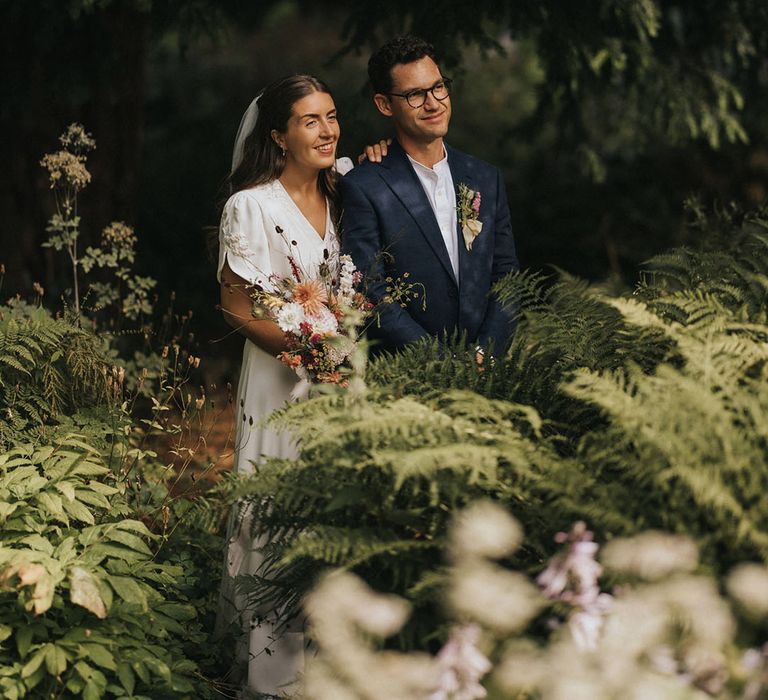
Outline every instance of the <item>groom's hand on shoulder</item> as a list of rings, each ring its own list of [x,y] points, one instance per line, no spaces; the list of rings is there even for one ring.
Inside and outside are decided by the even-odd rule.
[[[376,163],[380,163],[387,154],[388,148],[392,141],[392,138],[386,140],[382,139],[376,144],[366,146],[363,153],[358,156],[358,164],[362,164],[366,160]]]

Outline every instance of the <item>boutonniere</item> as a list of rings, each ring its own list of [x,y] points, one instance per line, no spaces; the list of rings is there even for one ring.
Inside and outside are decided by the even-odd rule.
[[[475,191],[471,189],[464,183],[460,183],[458,187],[458,200],[457,211],[466,249],[470,251],[475,238],[481,233],[483,224],[479,219],[479,214],[481,199],[481,195],[479,191]]]

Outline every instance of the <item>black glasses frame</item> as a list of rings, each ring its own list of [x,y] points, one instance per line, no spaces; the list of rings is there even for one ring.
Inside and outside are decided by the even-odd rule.
[[[450,96],[453,80],[449,78],[443,78],[431,87],[426,89],[417,89],[404,93],[387,93],[388,95],[400,97],[405,99],[410,107],[415,108],[419,108],[423,106],[427,99],[427,95],[431,93],[434,98],[438,101],[442,101],[446,99]],[[446,88],[446,95],[439,97],[433,92],[442,85]],[[421,97],[421,101],[416,105],[411,100],[417,97]]]

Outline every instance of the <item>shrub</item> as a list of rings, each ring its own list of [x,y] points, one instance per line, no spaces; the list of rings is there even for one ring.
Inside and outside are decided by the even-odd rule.
[[[441,552],[452,512],[482,495],[505,505],[521,522],[529,538],[513,559],[524,571],[538,571],[553,549],[548,533],[582,519],[604,540],[653,528],[688,534],[698,543],[705,564],[722,573],[735,561],[766,558],[768,551],[768,459],[765,427],[768,423],[768,326],[764,325],[768,288],[768,234],[763,213],[730,223],[732,247],[727,250],[675,251],[651,262],[635,295],[616,298],[564,274],[553,280],[523,273],[505,278],[496,289],[505,301],[519,308],[520,328],[509,352],[479,370],[471,353],[439,351],[433,342],[415,346],[396,357],[377,359],[368,370],[369,390],[365,396],[323,396],[288,409],[276,420],[299,435],[302,451],[297,463],[267,462],[249,479],[228,482],[232,494],[254,500],[261,516],[255,527],[269,531],[268,568],[243,583],[257,602],[276,598],[294,606],[325,568],[338,565],[353,570],[375,589],[402,594],[416,607],[397,643],[425,648],[442,635],[434,599],[445,578]]]

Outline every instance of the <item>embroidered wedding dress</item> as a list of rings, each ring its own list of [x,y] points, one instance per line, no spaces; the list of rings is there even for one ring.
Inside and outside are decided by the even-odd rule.
[[[327,206],[324,238],[319,234],[304,216],[279,181],[234,193],[224,206],[219,232],[218,278],[225,262],[234,273],[248,282],[269,288],[269,276],[291,277],[290,256],[308,278],[317,276],[319,266],[326,258],[338,256],[338,241]],[[239,522],[232,524],[227,549],[222,594],[221,624],[237,619],[245,633],[235,661],[242,666],[247,662],[247,688],[251,691],[279,695],[295,688],[289,687],[303,669],[304,638],[300,620],[295,621],[279,637],[274,630],[275,611],[248,609],[243,596],[236,592],[235,577],[257,573],[263,559],[258,549],[266,543],[262,537],[252,538],[251,518],[246,508]],[[293,458],[297,455],[294,437],[288,432],[278,432],[264,423],[271,413],[285,405],[298,381],[297,374],[246,338],[236,400],[237,416],[235,472],[250,474],[263,457]],[[352,165],[348,158],[337,163],[339,172],[346,172]]]

